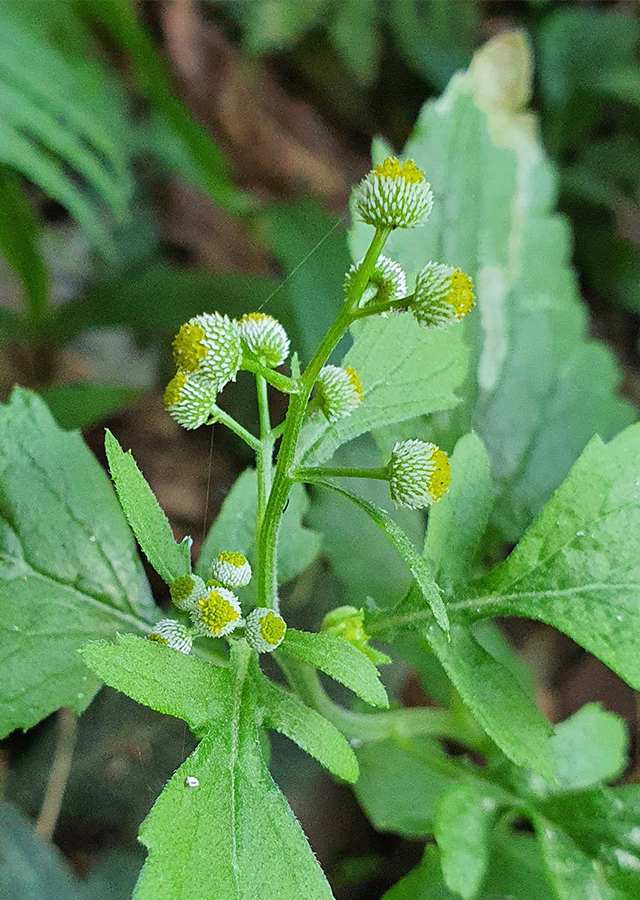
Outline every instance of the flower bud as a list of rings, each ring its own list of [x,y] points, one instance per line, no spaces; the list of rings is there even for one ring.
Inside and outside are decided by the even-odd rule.
[[[166,645],[172,649],[189,655],[192,645],[192,636],[188,628],[175,620],[169,618],[165,618],[156,623],[148,639],[155,642]]]
[[[290,342],[286,332],[282,325],[273,316],[258,312],[243,315],[239,322],[240,333],[249,350],[253,353],[262,364],[274,369],[282,364],[288,359]]]
[[[358,406],[362,400],[363,394],[363,387],[357,372],[351,367],[344,368],[328,365],[320,371],[316,385],[323,413],[330,423],[334,423],[350,415]]]
[[[378,228],[409,228],[421,225],[427,221],[433,205],[433,195],[428,182],[412,160],[402,164],[394,157],[389,157],[381,164],[375,166],[354,190],[353,197],[356,212],[363,221]]]
[[[242,553],[231,551],[222,551],[212,563],[211,568],[213,579],[220,584],[227,588],[234,589],[241,588],[247,586],[251,580],[252,574],[251,566],[248,561]]]
[[[393,449],[389,466],[389,479],[391,496],[396,505],[414,509],[426,507],[439,500],[447,491],[450,481],[450,466],[447,454],[432,443],[414,440],[396,443]]]
[[[446,265],[429,262],[419,273],[416,279],[414,299],[408,307],[419,323],[434,328],[443,328],[463,318],[471,309],[475,302],[472,279],[460,270]]]
[[[363,307],[370,303],[385,303],[402,298],[407,294],[406,277],[401,265],[381,254],[370,277],[369,282],[363,293],[359,306]],[[356,274],[362,265],[363,259],[352,265],[347,273],[344,284],[345,296],[349,292]]]
[[[229,590],[223,587],[211,587],[204,595],[197,600],[191,611],[191,618],[199,634],[215,637],[219,637],[229,634],[242,624],[241,609],[238,598]]]
[[[271,652],[277,648],[284,638],[287,627],[283,618],[271,609],[258,607],[253,610],[247,618],[245,635],[248,643],[256,652],[261,653]]]
[[[194,575],[187,575],[179,578],[171,584],[170,589],[171,598],[174,604],[181,610],[189,610],[194,607],[198,599],[204,595],[205,591],[205,583],[201,577]]]
[[[195,373],[212,382],[218,392],[230,381],[235,380],[241,361],[241,342],[238,324],[225,315],[216,312],[202,314],[192,318],[180,328],[173,342],[174,359],[179,370],[189,373]]]
[[[186,429],[193,430],[203,425],[211,417],[217,394],[215,385],[195,375],[189,374],[179,370],[168,384],[164,393],[164,402],[165,408],[176,422]]]
[[[375,665],[387,664],[392,661],[387,655],[368,645],[369,637],[364,628],[364,611],[351,606],[342,606],[327,613],[323,620],[321,632],[342,638],[365,654]]]

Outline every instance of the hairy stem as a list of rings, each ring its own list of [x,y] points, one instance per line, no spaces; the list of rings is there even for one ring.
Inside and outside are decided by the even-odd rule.
[[[260,448],[256,453],[258,492],[256,531],[257,540],[259,541],[265,510],[271,487],[274,439],[271,428],[268,401],[268,387],[265,378],[260,375],[256,375],[260,428]]]
[[[292,473],[292,477],[296,481],[314,483],[316,478],[337,477],[364,478],[383,480],[388,480],[389,474],[389,466],[383,466],[381,467],[311,467],[307,468],[303,467],[295,469]]]
[[[249,445],[256,453],[261,450],[262,446],[261,441],[253,435],[231,416],[214,404],[212,407],[212,412],[213,420],[211,424],[215,424],[215,422],[220,422],[226,426]]]

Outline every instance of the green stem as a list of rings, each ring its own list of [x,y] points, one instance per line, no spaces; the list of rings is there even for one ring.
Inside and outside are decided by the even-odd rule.
[[[287,413],[283,438],[274,475],[273,484],[265,512],[259,544],[258,605],[278,609],[277,582],[277,541],[279,526],[289,493],[294,482],[290,473],[294,463],[299,434],[306,414],[309,397],[321,369],[353,320],[353,314],[368,283],[391,229],[377,229],[366,255],[353,280],[343,306],[299,381],[300,393],[292,395]]]
[[[389,311],[395,311],[406,310],[413,300],[415,295],[413,294],[405,297],[396,299],[382,303],[366,305],[354,313],[354,318],[358,319],[380,314]]]
[[[258,542],[271,485],[274,440],[271,428],[268,401],[268,387],[265,378],[260,375],[256,375],[260,428],[260,448],[256,454],[258,489],[256,532]]]
[[[241,425],[231,416],[214,404],[211,411],[213,418],[209,424],[213,424],[220,422],[225,425],[238,436],[243,440],[257,453],[262,449],[262,442]]]
[[[382,467],[368,467],[364,468],[350,467],[304,467],[296,469],[292,472],[292,478],[296,481],[313,483],[316,478],[338,477],[365,478],[383,480],[388,480],[389,474],[389,466]]]
[[[260,376],[281,392],[289,394],[295,394],[299,393],[300,388],[296,381],[264,365],[251,357],[244,356],[242,362],[241,368]]]

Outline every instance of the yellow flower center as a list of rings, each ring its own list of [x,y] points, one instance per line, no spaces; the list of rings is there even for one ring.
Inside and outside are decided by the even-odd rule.
[[[218,556],[217,560],[222,563],[229,563],[235,567],[239,568],[245,565],[247,561],[245,557],[242,553],[234,551],[222,551]]]
[[[260,626],[260,634],[267,643],[273,646],[277,645],[283,639],[286,629],[285,621],[280,617],[271,611],[261,619]]]
[[[191,576],[187,575],[178,578],[170,585],[170,595],[174,601],[183,601],[187,599],[193,590],[194,582]]]
[[[168,645],[167,639],[160,636],[160,635],[151,633],[153,634],[149,634],[148,639],[155,642],[160,643],[158,644]]]
[[[272,317],[267,314],[259,312],[253,312],[255,313],[244,314],[240,321],[251,321],[258,322],[262,321],[266,319],[272,319]]]
[[[350,382],[354,389],[359,399],[362,400],[363,394],[363,387],[359,376],[357,372],[351,367],[346,367],[346,371],[349,377]]]
[[[440,499],[446,493],[450,483],[451,477],[450,463],[447,454],[438,448],[433,451],[431,459],[434,469],[429,477],[428,486],[428,490],[434,502]]]
[[[179,330],[173,342],[173,353],[177,368],[192,372],[198,369],[201,359],[206,356],[207,348],[202,342],[205,337],[204,329],[197,323],[186,322]]]
[[[373,172],[379,176],[393,178],[402,178],[409,183],[419,184],[425,181],[425,176],[416,165],[413,160],[407,160],[403,166],[396,157],[388,157],[383,163],[375,166]]]
[[[171,380],[166,387],[164,395],[164,403],[165,409],[169,410],[173,406],[181,400],[181,392],[187,380],[186,376],[182,372],[178,372]]]
[[[218,590],[214,590],[198,601],[198,607],[200,611],[200,619],[214,634],[218,634],[230,623],[238,620],[239,616],[237,611],[228,600],[223,597]]]
[[[446,301],[454,308],[457,318],[460,319],[469,312],[475,302],[475,296],[473,292],[473,283],[470,277],[463,273],[460,269],[456,269],[453,273],[451,277],[450,291]]]

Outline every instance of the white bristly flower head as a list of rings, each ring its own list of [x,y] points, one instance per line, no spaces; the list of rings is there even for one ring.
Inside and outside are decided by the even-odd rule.
[[[405,296],[407,292],[406,277],[401,265],[381,254],[378,259],[375,267],[363,294],[359,306],[363,307],[370,303],[384,303],[399,299]],[[362,258],[359,262],[353,264],[347,273],[344,284],[345,296],[349,292],[355,276],[363,262]]]
[[[261,653],[271,652],[277,648],[285,637],[287,627],[283,618],[271,609],[259,607],[253,610],[247,618],[245,635],[248,643],[256,652]]]
[[[414,440],[396,443],[393,449],[389,466],[389,480],[391,496],[397,506],[415,509],[426,507],[438,501],[447,491],[451,477],[449,460],[447,454],[432,443]]]
[[[158,621],[149,635],[149,640],[165,645],[175,650],[186,654],[190,653],[192,646],[192,636],[188,628],[175,620],[168,618]]]
[[[192,430],[201,426],[211,417],[217,394],[216,385],[211,382],[200,377],[183,371],[178,371],[168,384],[164,393],[164,402],[165,408],[176,422],[186,429]]]
[[[262,364],[271,368],[276,368],[285,362],[289,354],[290,341],[284,328],[274,317],[260,312],[243,315],[239,322],[240,333],[248,348]]]
[[[248,561],[242,553],[233,551],[222,551],[215,560],[211,563],[211,570],[213,579],[225,587],[232,589],[243,588],[249,584],[252,576],[252,572],[251,567]]]
[[[174,604],[181,610],[191,610],[199,599],[203,596],[206,590],[204,580],[196,575],[187,575],[179,578],[171,584],[170,589],[171,598]]]
[[[235,380],[241,361],[242,354],[239,324],[222,313],[202,313],[192,318],[180,328],[173,342],[174,359],[178,370],[188,373],[196,373],[212,382],[219,392],[230,381]]]
[[[420,324],[435,328],[442,328],[461,320],[473,307],[475,301],[472,279],[459,269],[443,264],[430,262],[417,274],[414,298],[409,305],[409,309]]]
[[[238,599],[233,592],[223,587],[213,586],[208,586],[206,592],[196,603],[191,612],[191,618],[198,633],[204,635],[212,637],[221,637],[230,633],[243,623],[240,604]]]
[[[354,190],[353,197],[356,212],[363,221],[378,228],[409,228],[424,225],[430,214],[433,204],[433,194],[425,177],[411,159],[402,164],[394,157],[389,157],[382,164],[376,165]]]
[[[343,368],[329,365],[322,368],[319,374],[316,385],[323,413],[332,424],[350,415],[358,406],[362,400],[363,394],[363,387],[357,372],[351,367]]]

